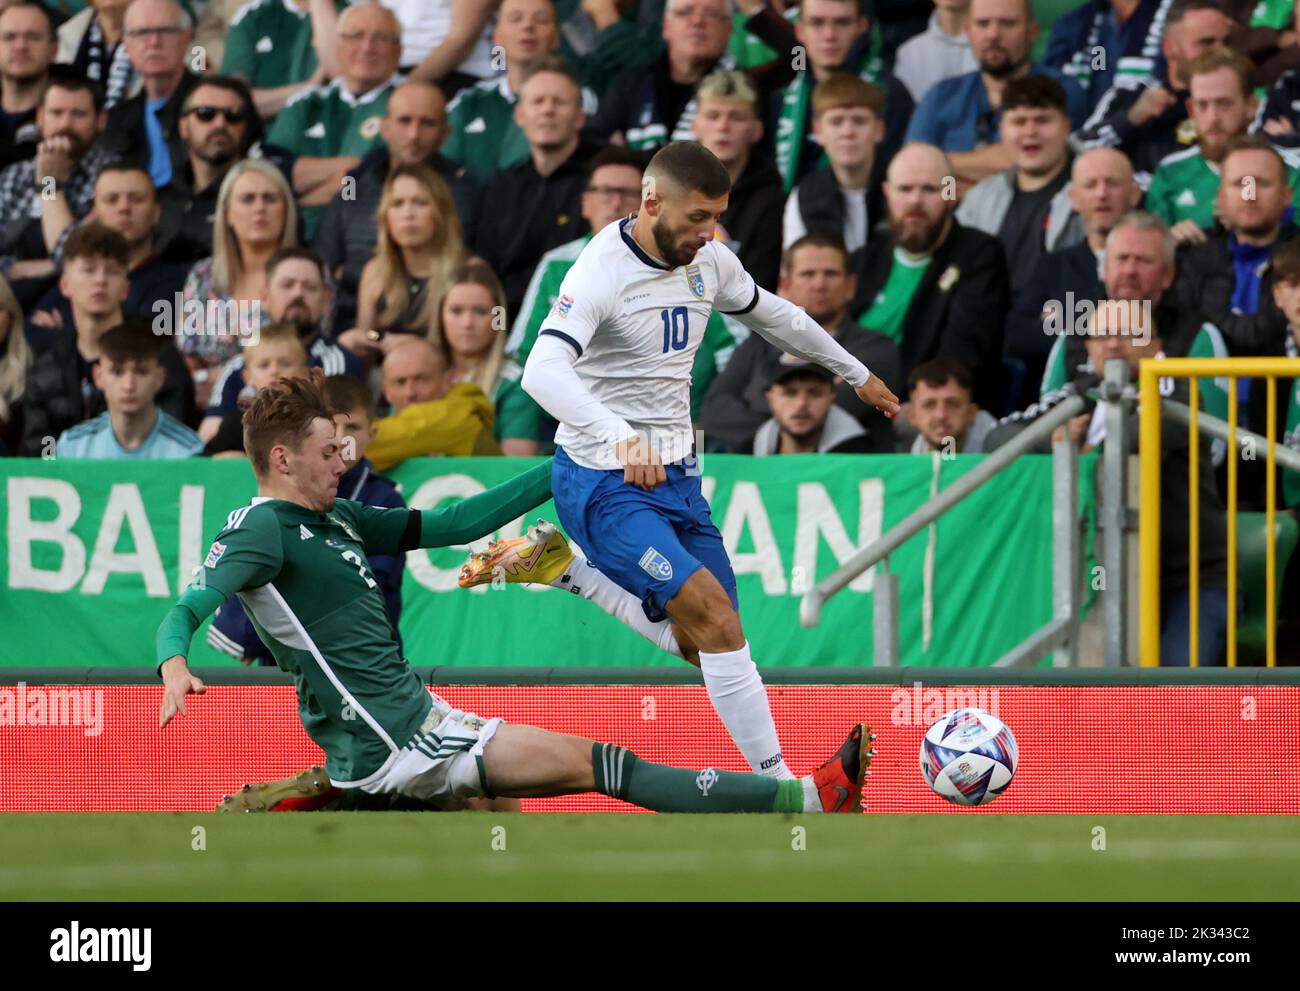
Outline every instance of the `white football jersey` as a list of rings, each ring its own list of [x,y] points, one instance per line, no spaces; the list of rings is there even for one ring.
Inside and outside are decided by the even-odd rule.
[[[654,444],[665,465],[690,457],[694,440],[690,409],[691,370],[713,309],[732,314],[746,313],[757,304],[759,290],[734,253],[716,238],[699,250],[691,264],[669,270],[649,256],[631,237],[632,217],[609,224],[591,239],[563,280],[557,300],[543,322],[540,334],[557,336],[579,354],[573,369],[595,398]],[[554,438],[577,465],[608,470],[621,468],[608,441],[561,424]]]

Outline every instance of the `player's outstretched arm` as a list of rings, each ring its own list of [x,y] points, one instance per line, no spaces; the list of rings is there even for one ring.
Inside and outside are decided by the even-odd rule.
[[[872,375],[860,361],[846,350],[823,328],[793,303],[756,286],[754,303],[746,312],[733,314],[736,318],[766,339],[783,350],[830,369],[854,386],[859,398],[891,419],[900,409],[897,397],[877,376]]]
[[[193,636],[203,621],[225,601],[225,596],[218,589],[191,585],[164,618],[157,635],[156,652],[159,673],[163,680],[165,689],[159,724],[160,728],[165,727],[176,714],[189,715],[184,697],[190,693],[203,694],[206,689],[202,681],[190,672],[186,660]]]
[[[411,532],[403,541],[403,551],[418,547],[427,548],[469,543],[494,532],[506,524],[543,504],[551,498],[552,460],[548,459],[541,464],[503,483],[445,509],[420,511],[418,535]]]

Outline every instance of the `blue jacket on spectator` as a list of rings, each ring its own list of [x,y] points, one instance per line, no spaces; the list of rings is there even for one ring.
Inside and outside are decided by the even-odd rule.
[[[1165,22],[1172,0],[1142,0],[1124,25],[1116,25],[1111,0],[1091,0],[1063,15],[1053,25],[1043,60],[1046,65],[1077,82],[1086,95],[1088,113],[1092,111],[1121,75],[1138,79],[1164,76],[1165,66],[1161,43]],[[1074,121],[1076,128],[1083,122]]]
[[[906,140],[932,144],[947,152],[967,152],[999,141],[1000,110],[994,110],[990,105],[980,71],[975,71],[943,80],[933,85],[916,108],[907,131]],[[1030,74],[1049,76],[1060,82],[1066,91],[1068,115],[1073,128],[1079,127],[1087,116],[1086,97],[1077,83],[1042,63],[1031,63]]]
[[[240,660],[246,657],[255,658],[260,665],[275,666],[271,652],[260,639],[237,597],[233,596],[220,606],[214,616],[207,635],[209,645]],[[393,482],[375,471],[366,458],[341,476],[338,492],[339,497],[382,508],[402,508],[407,504]],[[399,649],[403,649],[399,625],[401,610],[401,587],[404,570],[404,554],[392,555],[368,555],[368,562],[383,594]]]

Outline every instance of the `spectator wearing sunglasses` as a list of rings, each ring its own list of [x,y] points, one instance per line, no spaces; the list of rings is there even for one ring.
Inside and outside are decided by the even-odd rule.
[[[158,194],[164,213],[156,242],[170,259],[190,264],[211,255],[213,218],[221,182],[230,167],[245,157],[262,136],[262,125],[254,109],[253,97],[244,82],[230,77],[213,76],[204,78],[186,96],[179,118],[178,129],[183,155],[173,172],[172,181]]]
[[[146,167],[156,187],[162,190],[172,181],[174,172],[184,160],[184,147],[178,130],[181,109],[189,93],[200,77],[188,69],[193,33],[191,17],[173,0],[134,0],[124,17],[123,41],[132,64],[143,80],[143,91],[113,108],[102,143],[111,158],[130,161]]]

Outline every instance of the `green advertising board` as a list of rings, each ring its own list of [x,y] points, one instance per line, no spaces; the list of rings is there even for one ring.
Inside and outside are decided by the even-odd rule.
[[[231,511],[245,505],[256,489],[248,463],[238,460],[134,463],[0,459],[4,527],[0,532],[0,665],[151,665],[155,630]],[[798,624],[799,598],[810,586],[977,463],[981,456],[864,456],[768,457],[709,455],[700,460],[703,487],[737,573],[742,620],[758,664],[775,666],[871,664],[873,568],[825,605],[820,626],[804,630]],[[888,563],[900,582],[900,653],[904,665],[985,667],[1048,620],[1051,606],[1051,463],[1047,456],[1023,457],[896,551]],[[411,551],[403,587],[402,631],[409,660],[418,665],[610,666],[681,664],[575,595],[514,585],[462,591],[455,581],[467,547]],[[535,458],[434,458],[409,461],[391,474],[413,507],[430,508],[477,493],[537,463]],[[192,665],[235,664],[206,644],[206,623],[193,641]],[[519,519],[498,535],[515,536],[532,520]],[[557,519],[551,502],[529,515]]]

